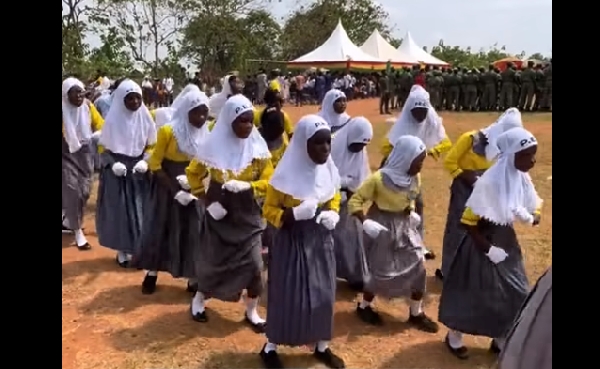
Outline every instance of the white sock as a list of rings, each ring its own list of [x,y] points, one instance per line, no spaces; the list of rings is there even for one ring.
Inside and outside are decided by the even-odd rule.
[[[324,352],[329,346],[329,341],[319,341],[316,346],[317,351],[322,352]]]
[[[269,342],[267,342],[264,348],[264,352],[267,353],[271,352],[272,351],[276,351],[277,347],[277,345]]]
[[[410,315],[414,316],[418,316],[422,314],[423,313],[422,306],[422,300],[412,300],[411,298],[410,303]]]
[[[265,320],[260,317],[257,310],[258,304],[258,298],[256,298],[252,299],[247,297],[245,300],[246,306],[246,314],[249,320],[254,324],[258,324],[265,323]]]
[[[195,315],[199,313],[201,313],[205,311],[205,299],[204,295],[200,292],[196,292],[193,298],[191,305],[192,314]]]
[[[369,301],[367,301],[363,299],[359,304],[359,308],[362,309],[369,307],[371,304],[371,302]]]
[[[424,247],[424,254],[430,254],[431,252],[431,251]]]
[[[119,263],[123,263],[124,262],[129,261],[128,255],[125,253],[121,251],[118,251],[117,256],[117,260],[118,258]]]
[[[82,230],[80,229],[74,230],[75,240],[78,247],[86,245],[88,242]]]
[[[156,277],[158,272],[156,271],[147,271],[147,276],[149,276]]]
[[[464,347],[463,340],[463,334],[460,332],[454,330],[450,330],[448,333],[448,342],[451,348],[458,349]]]

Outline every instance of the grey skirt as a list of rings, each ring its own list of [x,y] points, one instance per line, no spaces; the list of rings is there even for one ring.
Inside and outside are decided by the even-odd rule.
[[[194,274],[198,281],[198,290],[209,297],[232,302],[239,301],[243,290],[247,288],[249,294],[260,295],[263,287],[261,274],[263,267],[261,252],[262,247],[261,236],[264,225],[261,215],[261,210],[253,196],[252,190],[239,193],[233,193],[223,190],[221,184],[211,181],[208,188],[205,201],[207,208],[210,203],[218,201],[228,212],[224,218],[217,221],[207,212],[202,219],[199,236],[199,244],[196,250],[194,260]]]
[[[507,259],[498,264],[492,263],[486,255],[476,247],[471,237],[465,233],[452,260],[444,279],[439,308],[439,321],[451,329],[468,334],[498,338],[503,336],[511,326],[528,294],[529,286],[523,263],[521,250],[513,226],[498,226],[482,220],[479,224],[480,231],[488,240],[492,244],[505,250],[508,255]]]
[[[133,254],[135,246],[139,241],[141,234],[145,200],[150,188],[150,173],[132,173],[133,166],[144,157],[133,157],[107,152],[101,154],[102,168],[100,172],[96,212],[96,227],[99,243],[103,246],[118,251]],[[121,177],[115,176],[112,170],[112,165],[116,162],[121,162],[128,168],[127,176]]]
[[[388,231],[382,232],[374,239],[365,234],[363,237],[364,241],[364,248],[369,272],[366,281],[364,290],[379,296],[390,298],[408,297],[415,292],[425,292],[426,286],[426,272],[424,264],[422,240],[417,230],[410,228],[408,217],[402,213],[395,213],[382,211],[373,203],[367,214],[367,218],[377,222],[386,227]]]
[[[529,295],[513,327],[507,336],[506,342],[499,359],[499,369],[552,369],[552,266],[540,279]]]
[[[298,346],[316,343],[323,340],[331,340],[333,335],[333,319],[336,289],[335,256],[332,233],[313,220],[297,221],[278,230],[269,253],[269,266],[267,319],[266,334],[269,342],[281,345]]]
[[[153,176],[149,193],[146,200],[142,232],[140,239],[132,259],[132,267],[155,271],[168,272],[175,278],[183,277],[188,278],[194,277],[194,253],[199,241],[200,223],[204,213],[203,200],[198,200],[184,206],[175,200],[174,188],[178,188],[176,177],[185,173],[188,162],[175,162],[163,159],[162,169],[172,183],[163,183],[157,175]]]
[[[80,150],[74,153],[70,153],[67,145],[63,137],[62,148],[62,207],[65,216],[71,229],[81,229],[82,227],[85,206],[90,196],[93,176],[93,154],[89,144],[83,145]]]
[[[336,262],[336,269],[337,277],[345,280],[351,285],[364,286],[365,279],[368,274],[368,268],[363,243],[363,234],[362,225],[359,220],[348,213],[347,202],[341,204],[340,213],[340,221],[337,225],[333,233]]]

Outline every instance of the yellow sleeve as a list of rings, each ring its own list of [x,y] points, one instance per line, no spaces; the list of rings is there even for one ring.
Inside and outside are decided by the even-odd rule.
[[[256,128],[260,127],[261,119],[261,114],[263,110],[264,109],[258,108],[254,108],[254,110],[253,123]]]
[[[452,143],[450,139],[446,136],[440,143],[430,150],[429,149],[429,154],[433,156],[435,158],[433,159],[438,159],[440,155],[447,152],[451,149],[452,145]]]
[[[168,145],[172,137],[171,132],[172,134],[171,126],[166,125],[159,128],[157,132],[157,141],[151,154],[148,161],[148,166],[151,171],[154,172],[161,170],[162,166],[162,162],[164,158]]]
[[[368,202],[375,200],[375,194],[377,178],[376,174],[380,172],[376,172],[369,176],[360,186],[347,203],[348,211],[351,215],[352,214],[363,211],[364,205]]]
[[[281,228],[282,224],[282,217],[284,213],[284,203],[285,195],[281,192],[278,191],[270,185],[267,185],[265,199],[262,210],[262,214],[266,221],[270,224],[277,228]]]
[[[211,120],[208,122],[204,124],[208,124],[208,129],[210,133],[213,129],[215,125],[216,121],[217,120]]]
[[[459,161],[463,156],[466,153],[471,149],[473,141],[471,134],[471,131],[460,136],[456,142],[451,148],[445,158],[443,164],[444,168],[448,171],[453,178],[455,178],[460,175],[463,171],[459,166]]]
[[[269,89],[280,92],[281,90],[279,82],[275,79],[274,79],[269,82]]]
[[[478,223],[480,219],[480,217],[473,212],[470,207],[466,207],[462,215],[461,219],[461,223],[466,225],[473,226],[477,226]]]
[[[192,194],[196,196],[203,195],[205,190],[203,180],[208,174],[206,167],[201,163],[194,159],[189,164],[185,171],[190,186],[190,190]]]
[[[149,111],[150,114],[154,122],[155,121],[156,123],[156,109],[153,109]]]
[[[386,138],[384,143],[381,149],[381,153],[384,158],[386,158],[389,156],[393,149],[393,145],[391,144],[387,138]]]
[[[332,199],[327,202],[329,203],[326,204],[329,209],[338,213],[339,213],[341,205],[341,198],[342,200],[341,192],[337,191]]]
[[[250,182],[252,187],[255,198],[264,198],[266,195],[268,184],[269,181],[274,172],[274,168],[270,159],[263,160],[263,165],[261,174],[258,180]]]
[[[99,131],[103,128],[104,120],[101,115],[93,104],[89,105],[91,119],[91,123],[92,131],[94,132]]]
[[[292,121],[288,114],[285,112],[283,112],[284,125],[284,129],[285,133],[288,135],[289,138],[292,134],[293,136],[294,129]]]

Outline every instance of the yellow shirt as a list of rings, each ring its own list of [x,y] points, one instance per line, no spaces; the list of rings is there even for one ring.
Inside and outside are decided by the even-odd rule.
[[[293,133],[293,124],[291,119],[288,114],[284,111],[282,110],[284,122],[283,121],[284,129],[285,133],[288,135],[288,139]],[[255,108],[254,113],[254,124],[257,128],[260,127],[261,123],[261,116],[265,109],[264,107],[260,108]]]
[[[450,174],[454,179],[458,176],[465,170],[470,170],[474,171],[481,170],[486,170],[490,168],[493,163],[489,161],[483,156],[476,154],[473,150],[473,136],[479,133],[475,130],[462,134],[448,152],[444,160],[443,166]]]
[[[281,228],[282,224],[282,217],[284,213],[284,209],[291,208],[298,206],[302,201],[294,198],[291,196],[277,190],[268,184],[267,188],[265,200],[263,207],[263,216],[267,222],[277,228]],[[337,191],[333,198],[327,202],[320,205],[322,207],[339,213],[341,198],[341,194]]]
[[[281,86],[278,80],[276,78],[269,81],[268,88],[275,91],[281,92]]]
[[[155,172],[161,170],[163,158],[175,162],[185,162],[190,161],[190,158],[185,154],[179,151],[176,138],[173,133],[173,127],[170,125],[164,125],[157,130],[157,141],[148,160],[148,166],[151,171]]]
[[[149,112],[153,120],[156,122],[156,109],[153,109],[149,110]]]
[[[479,221],[481,217],[474,213],[470,207],[466,207],[462,215],[461,219],[461,223],[466,225],[473,226],[477,226]],[[540,215],[541,213],[541,209],[539,209],[534,212],[534,215]]]
[[[451,149],[452,143],[450,139],[446,136],[440,143],[433,148],[428,151],[428,155],[431,155],[434,159],[438,159],[443,153],[447,152]],[[384,158],[388,157],[393,149],[393,145],[389,142],[390,141],[386,138],[382,147],[381,152]]]
[[[270,151],[271,155],[271,160],[274,168],[276,168],[278,164],[286,150],[289,144],[289,139],[288,141],[287,135],[283,134],[283,141],[282,145],[278,148]]]
[[[377,171],[369,176],[361,185],[353,195],[348,202],[348,212],[352,214],[363,211],[365,205],[371,202],[375,203],[380,210],[391,212],[402,212],[408,207],[414,208],[415,204],[415,200],[420,190],[421,185],[420,176],[417,176],[417,186],[409,191],[398,192],[390,189],[384,185],[381,172]]]
[[[101,115],[96,108],[91,102],[86,101],[83,103],[87,103],[89,107],[90,113],[91,126],[92,132],[100,131],[102,128],[104,124],[104,120]],[[65,130],[64,127],[64,121],[62,127],[62,133],[64,139]],[[103,148],[100,146],[98,146],[98,152],[103,152]]]
[[[194,159],[190,163],[186,169],[186,175],[191,189],[191,193],[198,196],[204,194],[205,188],[203,181],[206,177],[210,175],[210,179],[219,183],[223,183],[227,180],[237,180],[251,183],[255,198],[265,197],[267,186],[270,179],[274,171],[272,163],[270,159],[262,160],[256,159],[241,173],[236,177],[231,171],[227,171],[227,177],[225,181],[222,171],[214,169],[208,169],[201,163]]]

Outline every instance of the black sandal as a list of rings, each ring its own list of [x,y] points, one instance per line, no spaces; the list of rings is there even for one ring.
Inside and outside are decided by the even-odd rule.
[[[259,354],[261,358],[266,369],[281,369],[285,368],[278,354],[275,350],[269,352],[265,352],[266,344],[265,344]]]
[[[323,364],[332,369],[345,369],[345,363],[343,359],[336,355],[328,348],[323,351],[319,351],[316,347],[313,354],[316,359]]]
[[[91,249],[91,245],[90,244],[86,242],[85,244],[80,246],[78,245],[77,244],[77,249],[80,251],[86,251]]]
[[[129,260],[121,261],[119,261],[119,259],[118,254],[115,258],[116,263],[122,268],[128,268],[129,264]]]
[[[142,294],[148,295],[152,294],[156,291],[157,277],[156,275],[152,276],[147,273],[142,283]]]
[[[244,322],[250,326],[254,332],[258,334],[262,334],[265,333],[266,327],[266,322],[256,323],[252,322],[249,318],[245,312],[244,315]]]
[[[454,348],[450,345],[449,340],[449,338],[448,333],[445,338],[445,344],[446,346],[453,355],[462,360],[465,360],[469,358],[469,354],[468,349],[464,346],[463,346],[459,348]]]
[[[208,317],[206,313],[206,310],[194,314],[190,306],[190,313],[193,320],[200,323],[204,323],[208,322]]]

